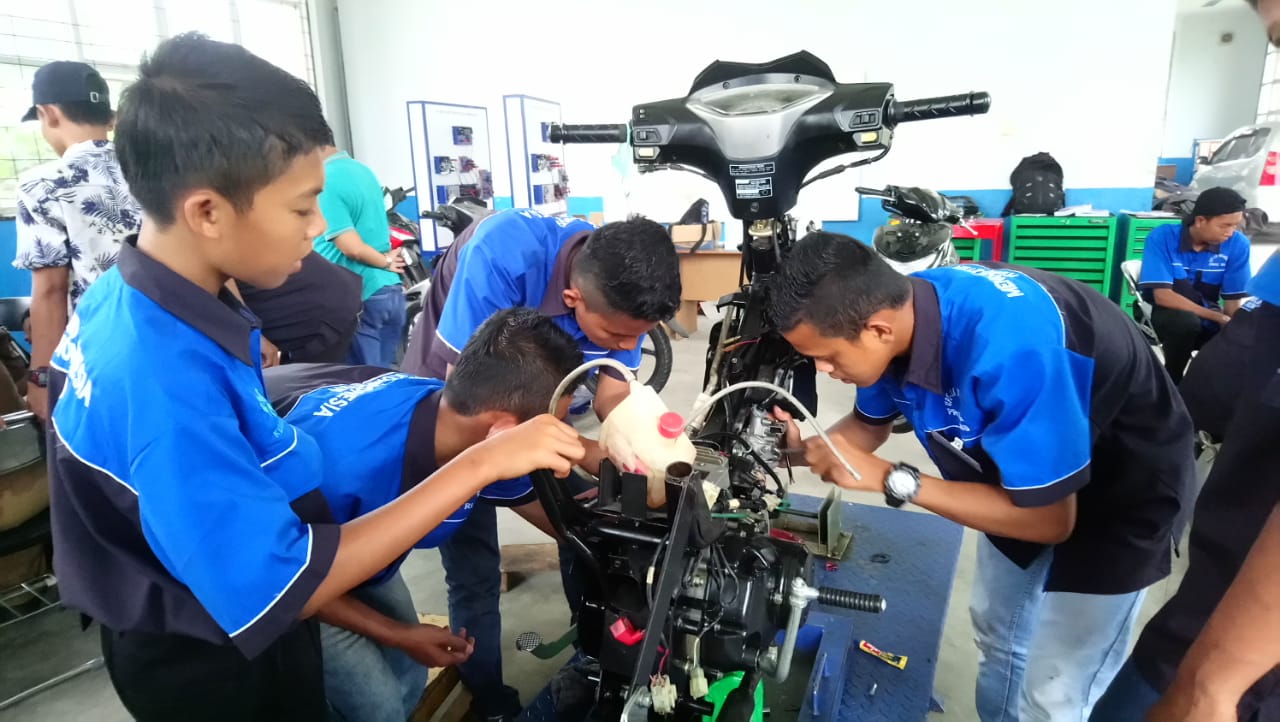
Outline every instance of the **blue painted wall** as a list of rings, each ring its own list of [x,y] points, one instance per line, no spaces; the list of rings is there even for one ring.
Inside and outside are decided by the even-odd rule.
[[[1172,180],[1185,185],[1189,184],[1193,177],[1195,169],[1195,159],[1191,157],[1163,157],[1158,159],[1158,164],[1163,165],[1172,165],[1176,166],[1176,172],[1175,176]]]
[[[0,297],[29,296],[31,291],[30,272],[13,268],[12,261],[16,254],[16,222],[12,219],[0,219]]]

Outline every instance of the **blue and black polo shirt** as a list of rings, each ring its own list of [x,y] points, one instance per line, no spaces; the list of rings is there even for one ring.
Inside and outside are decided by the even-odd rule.
[[[436,472],[435,435],[443,381],[416,377],[375,367],[316,364],[276,366],[264,374],[270,400],[284,419],[315,440],[324,456],[324,475],[320,487],[337,520],[343,523],[384,506]],[[415,548],[434,548],[446,541],[469,515],[476,500],[500,506],[517,506],[537,500],[528,476],[489,485],[418,543]],[[394,574],[400,565],[396,562],[370,581],[377,584]]]
[[[69,322],[51,363],[61,373],[53,385],[62,389],[53,412],[49,456],[56,571],[63,601],[116,632],[143,632],[182,635],[216,643],[232,643],[252,659],[298,621],[303,607],[329,571],[338,547],[339,529],[318,487],[324,465],[315,441],[278,416],[264,394],[259,358],[260,334],[255,318],[227,292],[216,298],[134,248],[132,239],[121,247],[118,264],[88,290]]]
[[[1208,246],[1205,250],[1195,251],[1187,225],[1172,223],[1160,226],[1153,230],[1145,240],[1139,288],[1148,302],[1153,302],[1153,291],[1158,288],[1170,288],[1191,301],[1207,308],[1218,308],[1221,301],[1244,299],[1251,273],[1249,240],[1238,230],[1223,243]]]
[[[445,253],[433,273],[432,282],[402,366],[405,371],[425,377],[443,378],[472,334],[495,312],[518,306],[535,307],[574,339],[587,359],[614,358],[632,370],[638,369],[643,358],[639,339],[631,350],[608,350],[592,342],[581,329],[572,310],[563,301],[563,292],[569,288],[573,260],[583,247],[595,226],[579,219],[545,216],[530,210],[508,210],[486,217],[463,232]]]
[[[865,422],[882,425],[904,414],[945,479],[999,484],[1019,507],[1044,506],[1077,494],[1078,514],[1073,537],[1055,547],[1047,590],[1106,594],[1136,591],[1169,574],[1171,545],[1193,485],[1192,430],[1188,415],[1171,381],[1135,326],[1115,304],[1080,283],[1050,273],[983,262],[926,271],[911,276],[915,325],[911,354],[895,362],[877,384],[858,390],[855,414]],[[991,536],[991,541],[1015,562],[1026,567],[1043,549],[1042,545]]]

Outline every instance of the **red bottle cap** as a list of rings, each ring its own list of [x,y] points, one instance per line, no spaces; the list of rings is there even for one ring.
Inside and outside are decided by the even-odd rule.
[[[669,439],[676,439],[683,433],[685,424],[683,417],[679,414],[675,412],[666,412],[659,419],[659,432],[662,437]]]

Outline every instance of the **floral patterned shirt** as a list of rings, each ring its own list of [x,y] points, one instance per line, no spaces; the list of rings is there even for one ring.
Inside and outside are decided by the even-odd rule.
[[[98,277],[115,265],[120,243],[127,237],[139,232],[142,213],[124,181],[113,143],[94,139],[70,146],[60,160],[34,168],[19,179],[17,199],[17,252],[13,264],[16,268],[30,270],[54,267],[70,267],[70,303],[72,310],[84,292]]]

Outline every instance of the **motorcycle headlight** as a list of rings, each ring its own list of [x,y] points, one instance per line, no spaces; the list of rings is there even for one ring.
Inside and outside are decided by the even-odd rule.
[[[795,105],[819,99],[831,94],[833,88],[829,83],[815,78],[806,79],[799,82],[776,82],[769,78],[761,78],[760,82],[737,86],[728,88],[716,87],[703,89],[690,96],[687,102],[689,108],[713,112],[723,116],[736,116],[775,113]]]

